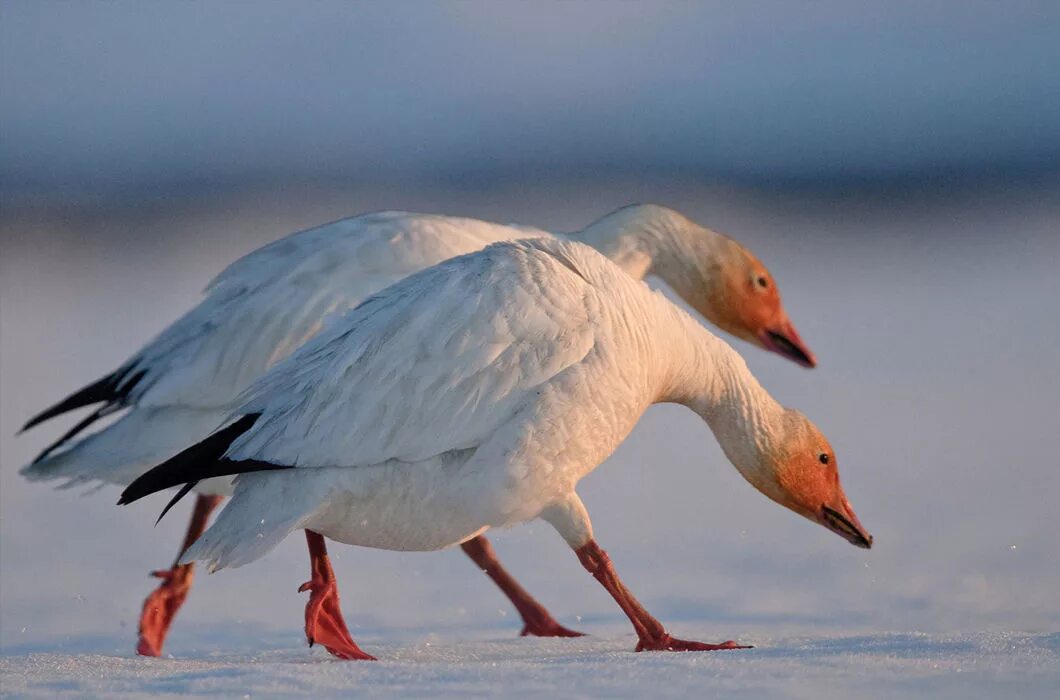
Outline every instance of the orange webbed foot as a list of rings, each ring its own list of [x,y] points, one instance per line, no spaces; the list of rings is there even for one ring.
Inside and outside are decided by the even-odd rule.
[[[156,657],[161,655],[165,639],[174,618],[187,597],[194,577],[193,564],[176,566],[167,570],[159,570],[151,572],[151,576],[161,579],[162,583],[147,597],[143,605],[139,626],[139,638],[137,646],[137,655]]]
[[[306,635],[310,646],[320,643],[333,655],[344,660],[376,660],[375,657],[363,651],[353,640],[345,624],[340,608],[337,587],[334,581],[314,579],[305,583],[299,588],[299,592],[310,591],[311,595],[306,607],[305,615]]]

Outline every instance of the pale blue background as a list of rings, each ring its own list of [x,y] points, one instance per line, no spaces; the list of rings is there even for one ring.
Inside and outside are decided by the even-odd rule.
[[[486,692],[522,683],[504,659],[519,655],[547,689],[551,665],[565,659],[570,686],[591,692],[618,678],[631,696],[652,668],[682,687],[797,697],[897,697],[914,690],[937,697],[1051,696],[1060,681],[1057,635],[1060,625],[1060,458],[1060,310],[1060,4],[1051,2],[743,3],[400,3],[130,3],[8,2],[0,5],[0,658],[9,680],[30,677],[44,695],[63,688],[64,654],[130,655],[149,570],[170,563],[187,515],[180,508],[152,529],[162,500],[117,509],[114,487],[88,497],[23,482],[16,470],[70,423],[62,420],[14,438],[28,416],[113,367],[194,303],[206,282],[234,258],[283,234],[365,210],[389,208],[447,212],[572,230],[629,201],[660,201],[748,244],[774,271],[792,316],[821,363],[811,372],[734,341],[767,389],[812,417],[833,441],[851,500],[878,543],[867,553],[770,503],[740,479],[696,416],[676,407],[654,407],[626,444],[581,486],[600,538],[633,591],[679,635],[759,643],[759,656],[644,660],[618,654],[630,632],[620,612],[547,526],[535,524],[495,536],[498,550],[513,572],[565,622],[608,639],[583,647],[515,642],[514,612],[460,553],[398,554],[336,546],[334,556],[348,616],[362,645],[404,662],[353,672],[398,695],[420,655],[443,654],[424,694]],[[296,678],[320,676],[301,640],[305,547],[296,537],[253,566],[199,579],[166,647],[181,660],[249,650],[280,655]],[[232,670],[202,681],[276,690],[249,657],[237,657]],[[171,662],[179,681],[159,686],[169,692],[201,692],[195,669]],[[483,679],[446,686],[450,660]],[[464,640],[506,640],[500,648],[462,647]]]

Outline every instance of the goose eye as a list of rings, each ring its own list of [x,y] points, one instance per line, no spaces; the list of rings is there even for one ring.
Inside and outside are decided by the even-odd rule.
[[[819,454],[819,460],[821,464],[825,465],[829,464],[830,460],[829,454],[824,453]]]
[[[764,276],[759,276],[756,280],[758,286],[764,289],[768,287],[768,279]]]

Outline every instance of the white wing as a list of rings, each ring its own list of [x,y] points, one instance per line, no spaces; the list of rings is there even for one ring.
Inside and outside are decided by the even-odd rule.
[[[380,212],[342,220],[285,237],[234,262],[208,286],[206,298],[132,357],[117,372],[96,384],[120,383],[124,389],[103,399],[111,402],[102,413],[121,406],[132,406],[123,418],[102,431],[65,447],[72,434],[61,438],[21,472],[32,480],[67,478],[73,484],[95,479],[123,484],[219,427],[246,387],[323,327],[326,317],[353,308],[367,296],[413,272],[458,255],[478,250],[492,242],[524,237],[546,237],[552,235],[540,230],[461,218],[400,212]],[[32,422],[68,410],[61,403]],[[74,398],[73,408],[91,403]]]
[[[531,230],[466,219],[399,212],[383,212],[346,219],[298,233],[261,248],[232,264],[209,285],[206,299],[161,334],[126,363],[131,376],[144,371],[127,403],[200,407],[230,406],[233,399],[268,367],[288,355],[319,330],[327,315],[354,307],[368,295],[409,274],[449,258],[479,249],[492,242],[534,234]]]
[[[313,467],[373,465],[392,459],[413,462],[448,452],[476,447],[521,410],[533,411],[533,402],[548,382],[584,359],[595,345],[600,299],[582,268],[605,264],[603,256],[580,244],[540,240],[500,244],[444,263],[399,282],[341,318],[252,386],[238,414],[261,413],[257,423],[231,445],[225,457],[234,460],[251,459],[286,465]]]

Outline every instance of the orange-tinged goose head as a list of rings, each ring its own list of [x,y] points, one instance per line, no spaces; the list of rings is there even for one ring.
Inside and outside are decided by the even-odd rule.
[[[705,277],[707,281],[698,303],[693,304],[698,312],[718,327],[746,341],[782,356],[808,368],[816,367],[816,358],[801,338],[784,309],[776,283],[767,268],[749,251],[735,241],[727,240],[724,249],[717,258],[716,274]]]
[[[752,484],[770,498],[793,511],[825,527],[855,545],[866,549],[871,547],[873,539],[861,524],[841,486],[836,455],[827,440],[810,420],[796,410],[785,408],[780,433],[759,456],[764,464],[752,475],[747,475]]]
[[[605,216],[577,234],[578,239],[594,247],[637,279],[653,274],[662,279],[687,303],[714,325],[735,336],[807,367],[816,366],[816,358],[799,336],[783,307],[775,282],[767,269],[751,252],[729,237],[699,225],[672,209],[654,204],[640,204],[624,207]]]

